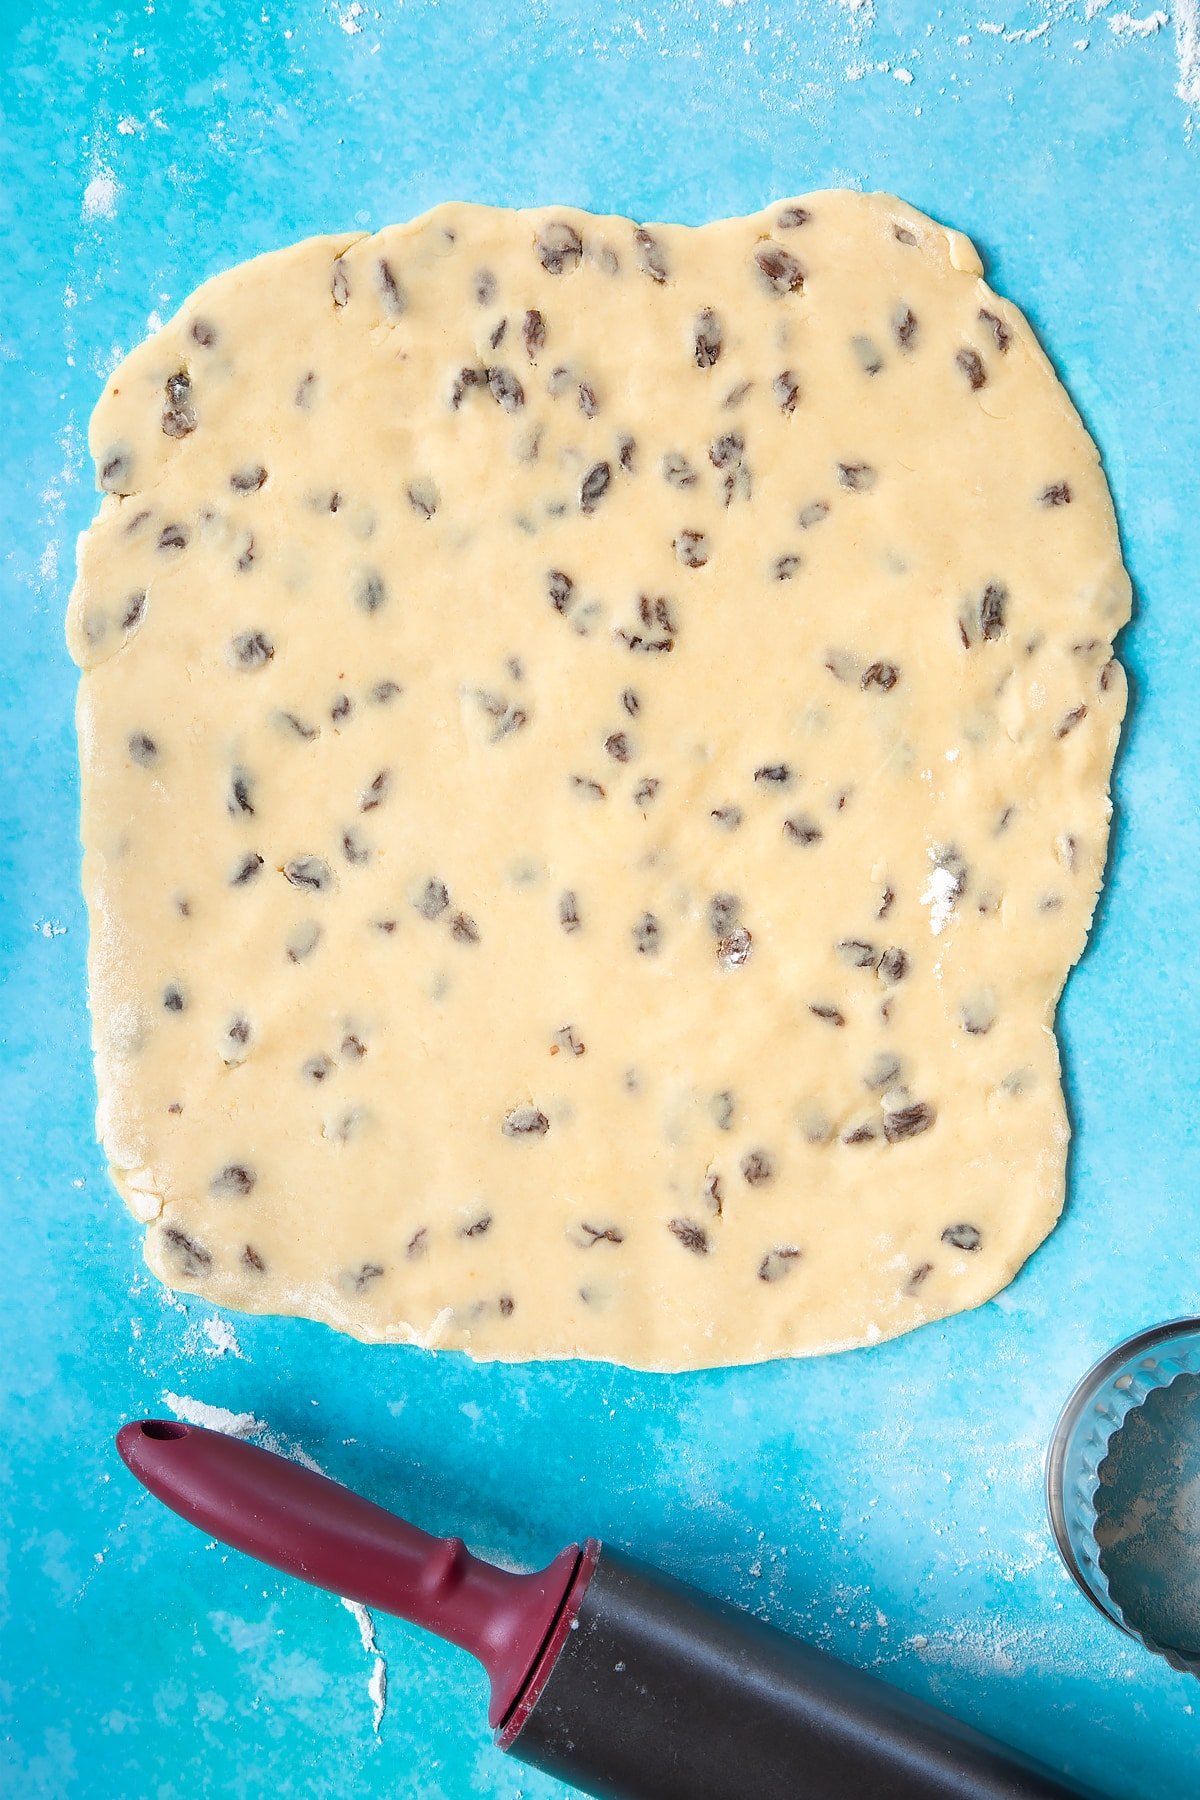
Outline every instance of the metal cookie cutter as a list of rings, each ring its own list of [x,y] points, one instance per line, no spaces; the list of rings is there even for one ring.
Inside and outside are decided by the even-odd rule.
[[[1193,1622],[1187,1615],[1186,1598],[1200,1596],[1200,1319],[1193,1316],[1148,1329],[1116,1347],[1086,1374],[1067,1401],[1053,1434],[1047,1462],[1047,1498],[1053,1534],[1068,1569],[1093,1604],[1124,1631],[1181,1671],[1200,1676],[1200,1612]]]

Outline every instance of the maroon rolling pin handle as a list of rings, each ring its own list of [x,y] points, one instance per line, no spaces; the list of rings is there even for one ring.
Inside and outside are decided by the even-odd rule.
[[[126,1465],[160,1500],[209,1534],[281,1570],[426,1628],[476,1656],[492,1681],[489,1714],[500,1748],[604,1800],[1084,1800],[1081,1791],[954,1719],[753,1619],[593,1541],[566,1549],[541,1573],[513,1574],[473,1557],[459,1540],[432,1537],[327,1478],[246,1442],[173,1421],[142,1420],[122,1427],[116,1441]]]

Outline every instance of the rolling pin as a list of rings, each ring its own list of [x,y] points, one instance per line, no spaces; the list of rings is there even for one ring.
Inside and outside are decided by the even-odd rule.
[[[286,1573],[431,1631],[477,1657],[492,1683],[489,1716],[500,1749],[602,1800],[1084,1800],[1057,1776],[949,1716],[593,1539],[566,1548],[542,1572],[510,1573],[472,1555],[459,1539],[433,1537],[320,1474],[245,1441],[175,1421],[146,1419],[120,1428],[116,1446],[129,1469],[160,1500],[206,1533]]]

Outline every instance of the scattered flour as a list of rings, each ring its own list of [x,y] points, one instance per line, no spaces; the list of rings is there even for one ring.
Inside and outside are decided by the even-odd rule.
[[[1200,0],[1175,0],[1174,15],[1176,46],[1179,74],[1179,81],[1176,91],[1178,97],[1190,108],[1200,109]]]
[[[190,1323],[184,1335],[183,1348],[188,1353],[199,1354],[212,1359],[230,1355],[240,1360],[246,1360],[235,1332],[228,1322],[216,1313],[202,1320]]]
[[[1156,11],[1144,17],[1136,18],[1127,12],[1109,15],[1107,22],[1110,32],[1124,40],[1135,38],[1143,39],[1154,35],[1169,22],[1166,12]]]
[[[235,1413],[230,1410],[169,1391],[164,1392],[163,1399],[172,1412],[186,1423],[245,1439],[264,1433],[268,1428],[250,1412]]]
[[[217,1315],[213,1315],[203,1321],[202,1330],[208,1342],[206,1353],[212,1356],[219,1356],[230,1354],[241,1360],[245,1359],[238,1340],[233,1330],[227,1322]]]
[[[360,1603],[343,1598],[340,1603],[355,1618],[363,1651],[373,1662],[367,1690],[373,1706],[373,1732],[378,1737],[386,1708],[387,1688],[387,1666],[384,1657],[379,1653],[373,1620],[367,1609]]]
[[[1200,0],[1175,0],[1169,9],[1156,8],[1141,15],[1125,10],[1109,12],[1112,0],[1042,0],[1043,19],[1031,26],[1011,26],[1003,17],[978,19],[973,31],[1006,46],[1040,46],[1051,59],[1055,55],[1054,36],[1061,30],[1074,30],[1069,47],[1078,54],[1088,50],[1093,40],[1077,34],[1080,22],[1092,23],[1103,15],[1111,40],[1122,45],[1137,45],[1152,40],[1173,21],[1178,71],[1177,96],[1190,111],[1184,127],[1190,141],[1197,119],[1193,116],[1200,107]],[[832,5],[853,19],[860,51],[866,51],[876,15],[869,0],[831,0]],[[863,59],[843,66],[843,80],[856,83],[872,72],[887,74],[907,86],[914,76],[906,67]],[[968,53],[964,60],[970,63],[971,33],[957,35],[953,42]],[[936,36],[936,27],[930,23],[925,34],[927,38]],[[950,82],[960,82],[960,70],[951,71]],[[964,69],[962,88],[970,85]]]
[[[954,915],[954,902],[959,891],[959,883],[954,874],[947,868],[937,865],[932,870],[920,898],[920,904],[930,907],[930,926],[932,934],[939,937]]]
[[[82,206],[82,217],[86,222],[102,218],[110,219],[115,216],[118,191],[118,185],[111,169],[101,166],[90,180],[84,191]]]

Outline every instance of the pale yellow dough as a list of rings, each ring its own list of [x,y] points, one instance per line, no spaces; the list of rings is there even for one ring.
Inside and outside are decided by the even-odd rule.
[[[866,1344],[987,1299],[1009,1280],[1060,1212],[1068,1135],[1052,1024],[1057,996],[1083,945],[1105,865],[1110,770],[1127,691],[1111,646],[1131,601],[1099,457],[1023,317],[985,285],[971,244],[892,198],[831,191],[705,228],[650,227],[564,209],[519,213],[455,204],[375,235],[317,238],[217,276],[111,376],[91,428],[105,500],[82,543],[68,635],[77,662],[92,1003],[103,1145],[162,1280],[233,1308],[303,1314],[363,1337],[465,1347],[481,1358],[585,1356],[674,1370]]]

